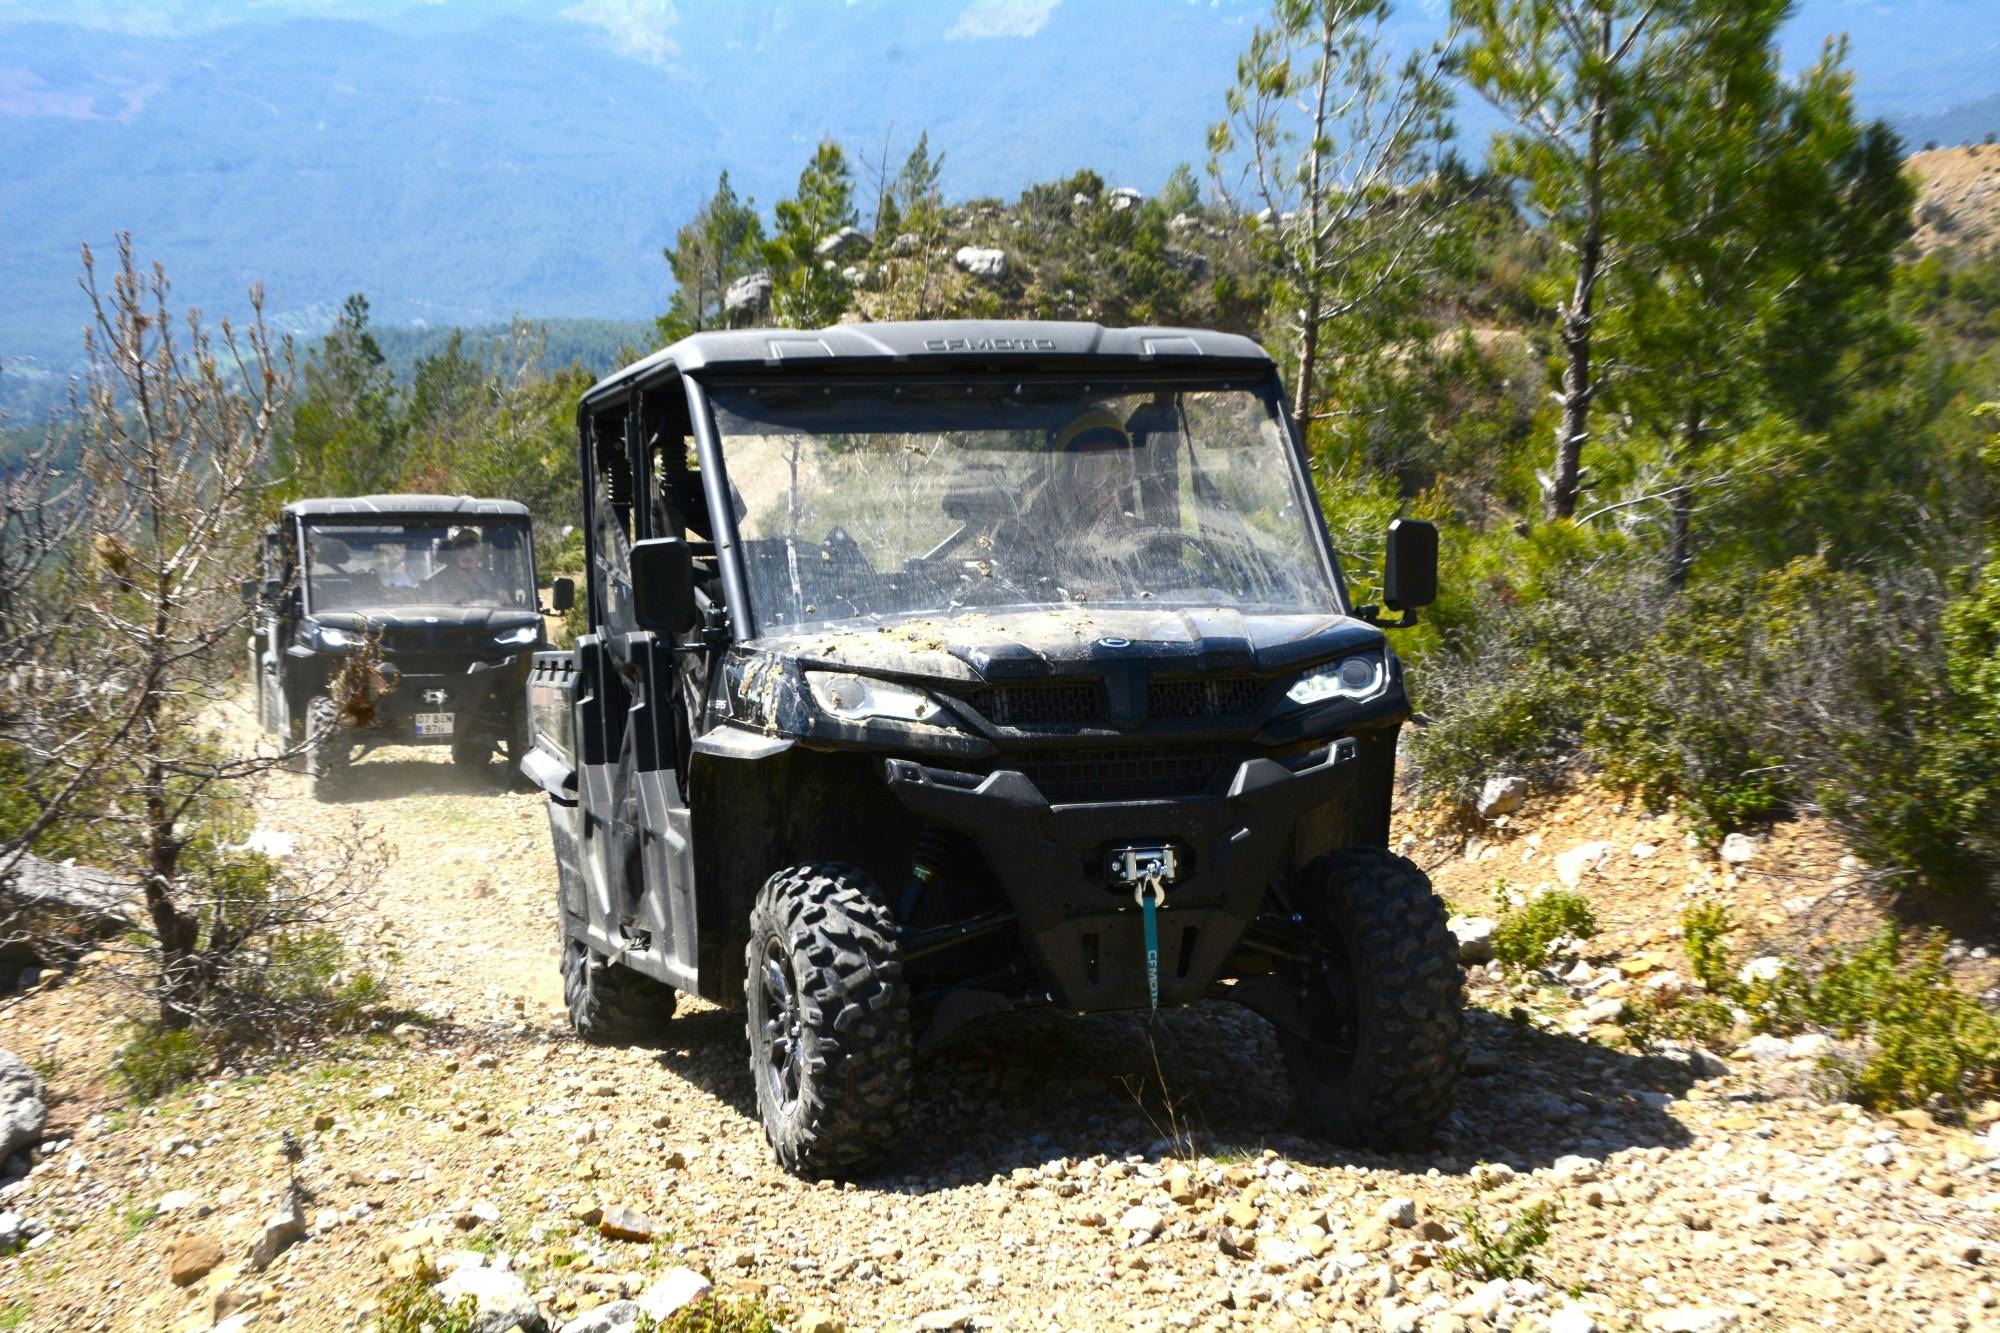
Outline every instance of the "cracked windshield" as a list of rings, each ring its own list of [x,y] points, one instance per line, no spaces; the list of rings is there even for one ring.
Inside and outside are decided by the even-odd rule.
[[[525,523],[458,524],[445,521],[422,520],[405,522],[310,524],[306,527],[307,584],[310,609],[317,613],[371,611],[421,605],[524,611],[535,607],[528,528]]]
[[[843,394],[837,402],[808,390],[717,389],[712,395],[734,490],[757,623],[768,631],[842,620],[978,609],[1084,604],[1124,608],[1232,605],[1248,610],[1322,612],[1336,610],[1331,581],[1315,549],[1275,404],[1263,393],[1233,387],[1096,389],[1083,385],[960,385]]]

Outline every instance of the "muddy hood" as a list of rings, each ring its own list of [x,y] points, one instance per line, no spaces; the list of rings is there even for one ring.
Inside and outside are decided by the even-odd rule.
[[[312,617],[318,624],[352,632],[410,630],[490,630],[496,632],[523,625],[540,624],[540,614],[532,609],[475,608],[447,605],[412,605],[372,610],[348,610],[333,612],[315,612]]]
[[[1227,609],[1171,610],[1058,609],[913,617],[877,625],[842,624],[803,634],[764,638],[752,646],[754,650],[794,658],[806,666],[844,666],[877,674],[961,681],[1005,681],[1069,675],[1097,675],[1129,665],[1165,673],[1270,672],[1299,666],[1383,643],[1382,632],[1350,617],[1324,613],[1256,613]]]

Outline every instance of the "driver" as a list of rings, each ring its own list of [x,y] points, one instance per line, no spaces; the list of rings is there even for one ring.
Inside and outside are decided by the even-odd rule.
[[[1093,408],[1078,414],[1057,431],[1052,442],[1054,454],[1042,498],[1051,532],[1060,532],[1072,541],[1086,541],[1133,520],[1123,505],[1126,489],[1132,478],[1132,440],[1119,418],[1105,409]]]
[[[427,580],[424,588],[439,602],[465,604],[494,604],[497,600],[497,591],[490,574],[484,566],[482,543],[477,529],[462,527],[453,531],[447,539],[444,548],[447,564]]]
[[[1015,559],[1009,565],[1028,581],[1079,599],[1124,593],[1144,568],[1139,555],[1144,526],[1133,512],[1134,443],[1122,420],[1111,411],[1093,406],[1076,414],[1049,435],[1050,455],[1039,485],[1022,507],[1020,518],[1004,524],[994,546]]]

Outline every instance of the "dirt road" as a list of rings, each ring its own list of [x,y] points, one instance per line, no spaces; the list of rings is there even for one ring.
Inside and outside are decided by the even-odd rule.
[[[689,1003],[653,1048],[592,1049],[561,1024],[552,922],[553,878],[538,796],[497,791],[428,756],[396,751],[364,761],[346,800],[315,802],[301,776],[276,776],[258,811],[264,836],[351,837],[354,815],[396,853],[348,936],[356,956],[384,964],[400,1008],[372,1039],[218,1076],[148,1109],[122,1105],[105,1074],[123,1000],[92,972],[0,1009],[0,1044],[42,1061],[63,1096],[34,1173],[0,1198],[52,1238],[0,1263],[0,1328],[203,1330],[230,1317],[305,1329],[366,1327],[392,1275],[423,1259],[515,1270],[552,1328],[679,1265],[710,1273],[719,1288],[857,1329],[1340,1328],[1443,1329],[2000,1328],[2000,1130],[1876,1117],[1811,1096],[1811,1056],[1793,1050],[1639,1057],[1568,1021],[1512,1022],[1507,984],[1474,968],[1473,1065],[1447,1135],[1431,1152],[1390,1157],[1344,1151],[1304,1136],[1263,1023],[1218,1005],[1165,1016],[1151,1041],[1142,1021],[1019,1015],[987,1020],[921,1066],[907,1151],[880,1173],[847,1185],[804,1183],[774,1169],[754,1116],[739,1015]],[[285,1180],[275,1145],[288,1128],[303,1140],[310,1232],[259,1274],[244,1262]],[[1440,1260],[1476,1223],[1492,1235],[1540,1207],[1549,1238],[1517,1255],[1516,1276],[1445,1269]],[[1679,901],[1679,885],[1653,888],[1653,867],[1604,858],[1587,889]],[[651,1241],[604,1239],[593,1222],[616,1205],[645,1214]],[[212,1241],[219,1263],[183,1288],[169,1280],[175,1260]],[[1640,945],[1615,935],[1594,943],[1588,959],[1612,968]]]

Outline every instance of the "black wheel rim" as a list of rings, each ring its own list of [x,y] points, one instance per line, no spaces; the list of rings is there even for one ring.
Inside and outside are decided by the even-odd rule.
[[[1334,1070],[1344,1070],[1353,1064],[1360,1047],[1360,991],[1354,963],[1343,941],[1330,943],[1302,972],[1300,1003],[1310,1027],[1312,1047],[1317,1058]]]
[[[803,1065],[802,1040],[803,1022],[796,981],[789,953],[780,939],[768,940],[759,972],[763,996],[764,1075],[770,1096],[779,1108],[787,1110],[798,1102]]]

